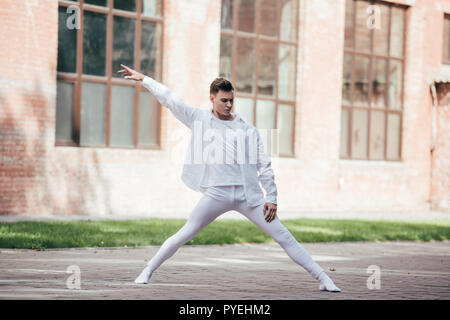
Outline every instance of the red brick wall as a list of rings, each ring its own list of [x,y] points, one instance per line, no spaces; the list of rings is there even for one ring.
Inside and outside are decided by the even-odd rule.
[[[280,161],[277,178],[279,182],[279,202],[287,211],[357,211],[364,212],[390,210],[399,211],[428,211],[431,207],[431,151],[430,153],[432,99],[430,93],[431,79],[439,74],[441,63],[442,41],[442,24],[443,12],[448,12],[450,1],[445,0],[437,1],[420,0],[412,1],[388,1],[410,6],[407,16],[407,33],[404,89],[405,95],[402,125],[402,153],[400,162],[384,161],[360,161],[339,159],[339,152],[343,40],[345,16],[345,1],[322,0],[324,1],[301,1],[298,102],[298,111],[296,115],[296,159]],[[444,179],[449,179],[449,175],[442,172]]]
[[[162,150],[140,150],[89,148],[55,147],[56,73],[57,64],[58,4],[57,0],[0,0],[0,66],[3,70],[0,76],[0,101],[1,105],[0,122],[0,214],[22,215],[70,215],[75,214],[98,215],[125,215],[184,214],[195,205],[201,195],[185,187],[180,178],[188,132],[166,109],[162,109]],[[163,82],[182,96],[192,105],[203,108],[208,107],[209,85],[218,72],[218,60],[220,40],[220,0],[207,0],[189,1],[166,0],[164,16],[165,26],[163,76]]]
[[[0,78],[0,102],[1,106],[0,123],[0,213],[19,214],[32,212],[29,203],[38,202],[45,203],[48,199],[45,181],[49,164],[47,156],[53,147],[55,116],[54,112],[57,45],[57,3],[52,0],[29,1],[15,0],[0,0],[0,67],[2,71]]]
[[[0,214],[53,215],[85,214],[90,215],[172,215],[187,216],[202,195],[187,188],[180,179],[182,163],[189,138],[189,131],[179,123],[167,109],[162,109],[161,150],[143,150],[55,147],[56,70],[57,56],[58,14],[56,0],[0,0],[0,166]],[[449,120],[448,105],[438,107],[438,133],[435,152],[431,158],[430,143],[432,135],[430,81],[440,70],[442,14],[450,11],[450,0],[403,0],[390,2],[412,5],[408,15],[408,33],[402,141],[402,162],[340,160],[339,154],[342,66],[345,0],[302,0],[298,60],[297,103],[295,138],[295,158],[272,159],[278,187],[280,216],[286,211],[378,211],[385,210],[408,211],[424,211],[434,208],[444,209],[449,197]],[[164,49],[163,82],[194,106],[208,109],[209,84],[218,73],[220,37],[220,0],[166,0],[164,16]]]
[[[437,97],[438,103],[435,112],[435,119],[436,131],[434,145],[434,149],[432,155],[432,177],[431,186],[432,190],[431,199],[431,205],[434,210],[445,211],[450,211],[450,84],[437,84]]]

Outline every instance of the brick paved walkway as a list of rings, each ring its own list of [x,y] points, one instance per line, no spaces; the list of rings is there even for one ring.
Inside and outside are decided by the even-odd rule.
[[[316,281],[300,267],[294,263],[276,243],[233,245],[183,246],[154,273],[148,285],[136,285],[133,281],[145,265],[145,259],[153,256],[159,247],[119,248],[62,249],[41,251],[0,249],[0,299],[186,299],[190,300],[217,299],[284,299],[450,299],[450,241],[437,242],[397,242],[302,243],[313,257],[328,273],[343,292],[339,293],[320,292]],[[71,264],[80,267],[80,289],[68,289],[66,281],[71,275],[65,271]],[[367,268],[373,264],[380,268],[380,289],[368,289],[367,281],[371,274],[367,273]]]

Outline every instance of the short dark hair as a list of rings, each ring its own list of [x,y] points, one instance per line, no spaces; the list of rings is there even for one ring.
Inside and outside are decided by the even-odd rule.
[[[228,80],[224,78],[220,77],[221,78],[217,78],[211,83],[210,88],[210,94],[217,94],[219,91],[220,90],[227,92],[234,91],[234,88],[231,82]]]

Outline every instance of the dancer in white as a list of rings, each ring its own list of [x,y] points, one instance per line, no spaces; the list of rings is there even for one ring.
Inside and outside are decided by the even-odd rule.
[[[234,210],[244,215],[278,243],[294,261],[310,273],[312,277],[320,282],[319,289],[323,291],[341,292],[341,291],[279,220],[276,214],[277,208],[277,191],[270,159],[265,153],[259,131],[253,126],[244,121],[237,113],[231,112],[234,96],[234,89],[231,83],[223,78],[216,78],[210,85],[210,98],[213,109],[205,110],[191,107],[182,99],[162,84],[122,64],[123,69],[117,72],[124,74],[124,78],[142,82],[143,86],[151,92],[162,105],[170,109],[176,118],[192,130],[191,142],[183,169],[182,180],[191,189],[202,192],[203,196],[193,210],[184,226],[165,241],[134,282],[138,284],[146,284],[155,270],[184,244],[192,239],[205,227],[223,213]],[[265,199],[259,181],[266,192]],[[213,140],[208,146],[203,142]]]

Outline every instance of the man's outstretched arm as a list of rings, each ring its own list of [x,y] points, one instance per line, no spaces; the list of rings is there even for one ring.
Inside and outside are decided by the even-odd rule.
[[[170,109],[177,119],[190,128],[191,128],[201,109],[191,107],[180,97],[168,88],[157,81],[122,64],[120,65],[124,68],[117,73],[122,73],[125,79],[128,79],[142,82],[142,85],[151,92],[160,103],[162,105]]]

